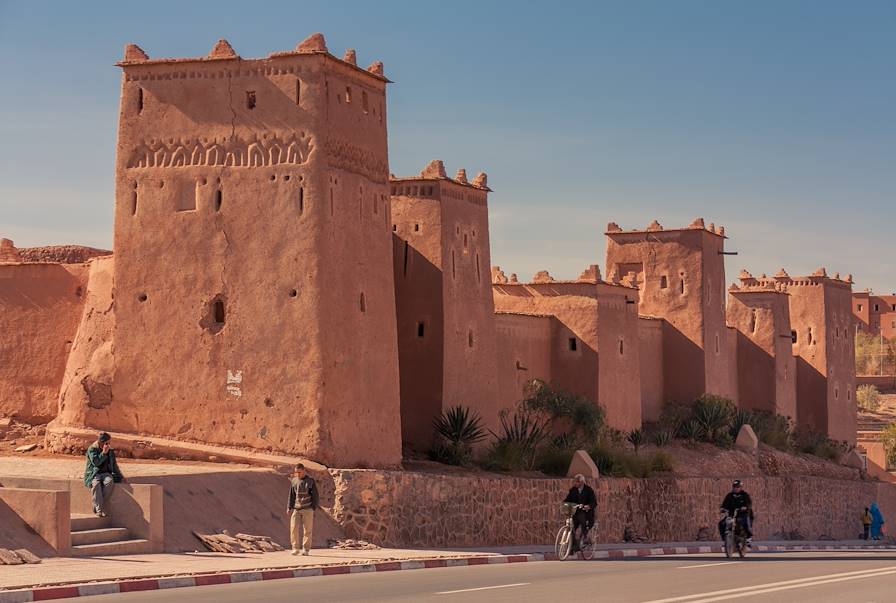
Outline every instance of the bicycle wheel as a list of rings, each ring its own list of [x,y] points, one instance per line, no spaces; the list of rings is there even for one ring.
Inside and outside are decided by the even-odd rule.
[[[724,551],[727,558],[731,557],[734,551],[734,537],[733,532],[729,530],[725,535],[724,546]]]
[[[595,551],[595,542],[592,537],[594,530],[593,528],[586,536],[580,539],[580,557],[584,560],[589,560],[593,559]]]
[[[556,554],[559,560],[566,560],[570,554],[572,546],[572,532],[568,525],[564,525],[559,530],[556,538],[555,549]]]

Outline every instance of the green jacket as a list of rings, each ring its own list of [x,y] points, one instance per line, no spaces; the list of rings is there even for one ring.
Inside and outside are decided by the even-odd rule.
[[[84,483],[86,487],[91,487],[91,482],[99,472],[104,463],[108,460],[115,484],[123,481],[124,477],[120,470],[115,458],[114,449],[107,454],[102,453],[101,449],[97,444],[93,444],[88,449],[86,455],[87,459],[84,477]]]

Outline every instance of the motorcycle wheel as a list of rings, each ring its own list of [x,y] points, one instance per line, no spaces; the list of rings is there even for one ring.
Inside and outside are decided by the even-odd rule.
[[[569,526],[564,525],[558,532],[555,544],[555,551],[558,559],[562,561],[568,558],[570,554],[572,546],[572,532]]]
[[[725,535],[724,546],[724,550],[726,558],[730,558],[734,551],[734,535],[730,531]]]

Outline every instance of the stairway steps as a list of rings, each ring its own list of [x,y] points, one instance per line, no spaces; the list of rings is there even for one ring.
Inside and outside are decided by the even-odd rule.
[[[100,529],[106,527],[110,527],[110,517],[101,517],[91,514],[71,514],[71,532]]]
[[[72,545],[84,545],[106,543],[125,541],[130,539],[130,533],[127,528],[115,527],[108,527],[106,528],[93,529],[74,531],[71,532],[71,541]]]
[[[146,553],[152,552],[150,541],[145,539],[132,539],[122,541],[91,544],[85,544],[72,546],[71,551],[72,555],[78,557],[116,555],[124,555]]]

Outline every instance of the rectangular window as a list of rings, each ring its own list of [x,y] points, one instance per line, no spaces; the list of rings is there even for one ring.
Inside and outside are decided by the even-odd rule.
[[[863,307],[863,305],[861,304],[857,304],[857,311],[860,312],[862,311]]]
[[[144,106],[144,92],[142,88],[138,88],[137,105],[138,103],[138,114],[142,113]]]
[[[874,306],[874,310],[875,312],[879,312],[879,304],[875,304]]]
[[[365,114],[369,113],[369,106],[368,95],[366,91],[362,91],[362,109]]]
[[[351,103],[352,101],[352,92],[351,87],[346,87],[345,96],[345,102],[347,103]]]
[[[667,276],[664,275],[660,277],[660,289],[664,289],[668,287],[668,280]]]
[[[577,338],[573,337],[568,339],[569,350],[574,352],[577,351]]]
[[[425,323],[423,322],[418,322],[417,325],[417,337],[422,339],[425,335]]]
[[[296,105],[300,105],[301,95],[301,82],[297,77],[295,84],[295,101]]]

